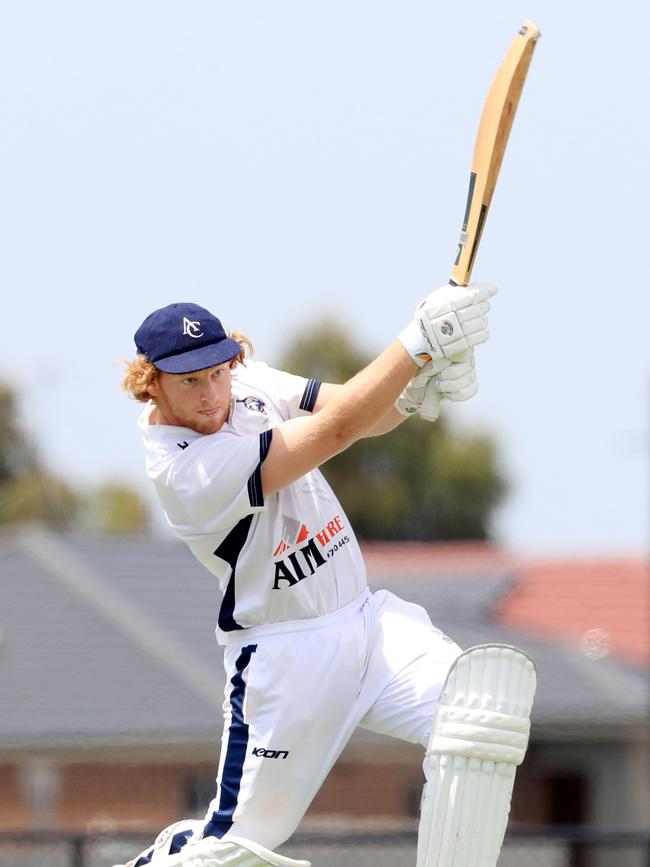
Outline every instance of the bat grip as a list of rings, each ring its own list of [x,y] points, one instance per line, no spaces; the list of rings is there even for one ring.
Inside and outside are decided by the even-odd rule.
[[[470,358],[472,350],[471,349],[455,354],[451,360],[454,362],[459,362],[466,361]],[[448,284],[455,287],[469,285],[466,283],[460,283],[453,279],[453,277],[449,277]]]

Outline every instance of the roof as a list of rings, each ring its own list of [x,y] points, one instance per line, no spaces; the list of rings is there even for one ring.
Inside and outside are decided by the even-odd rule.
[[[0,750],[40,748],[68,749],[191,743],[214,744],[220,736],[223,685],[221,651],[213,636],[220,598],[215,581],[180,543],[150,539],[127,539],[57,536],[40,529],[31,529],[0,539],[0,682]],[[427,608],[434,622],[463,646],[493,641],[516,644],[531,653],[539,665],[539,687],[534,714],[538,726],[586,727],[618,722],[636,724],[645,721],[646,705],[644,670],[610,655],[585,654],[578,646],[561,646],[509,622],[496,623],[491,612],[517,590],[517,572],[512,559],[497,549],[468,547],[443,550],[438,546],[370,545],[366,549],[370,586],[384,587]]]
[[[503,599],[496,613],[500,624],[513,626],[552,640],[561,640],[579,644],[589,653],[609,653],[633,663],[648,666],[650,662],[650,573],[647,562],[630,559],[589,560],[560,561],[540,560],[522,565],[518,573],[518,582],[512,593]]]
[[[365,542],[362,546],[368,574],[388,574],[396,578],[407,577],[411,578],[419,576],[424,577],[484,576],[492,574],[502,575],[513,572],[517,566],[517,559],[504,548],[490,543],[477,541],[433,543],[421,542]]]
[[[572,640],[568,630],[558,629],[552,637],[537,629],[529,629],[524,618],[519,619],[516,611],[506,617],[510,600],[526,593],[527,566],[502,549],[479,543],[413,543],[403,544],[375,543],[364,548],[370,585],[374,589],[384,586],[426,608],[433,622],[464,648],[477,644],[494,642],[516,645],[535,658],[538,669],[538,687],[532,722],[550,731],[579,726],[581,733],[588,727],[608,726],[614,721],[620,723],[646,720],[649,699],[647,673],[642,666],[614,653],[614,642],[607,648],[598,643]],[[574,598],[573,610],[581,610],[578,601]],[[562,573],[562,563],[557,561],[557,570]],[[602,599],[601,606],[607,609],[607,599]],[[538,622],[545,622],[541,612]]]
[[[180,545],[140,541],[61,537],[32,529],[0,544],[0,603],[2,638],[0,649],[0,745],[21,748],[38,742],[62,747],[84,743],[98,746],[146,743],[153,736],[166,744],[186,740],[188,734],[212,742],[220,730],[223,683],[219,651],[213,636],[218,590]]]
[[[491,575],[511,575],[511,586],[492,607],[491,616],[495,624],[580,650],[590,657],[610,655],[636,665],[650,666],[650,571],[648,561],[638,558],[613,558],[533,559],[518,558],[498,546],[479,542],[461,543],[373,543],[364,547],[369,573],[394,579],[419,577],[443,578],[479,576],[484,580]]]

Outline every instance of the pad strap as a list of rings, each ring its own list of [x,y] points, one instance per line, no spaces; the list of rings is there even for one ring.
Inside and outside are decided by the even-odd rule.
[[[506,762],[518,765],[523,761],[528,741],[530,729],[530,720],[526,717],[485,710],[440,705],[435,726],[427,754],[437,753],[451,755],[459,755],[486,761]]]

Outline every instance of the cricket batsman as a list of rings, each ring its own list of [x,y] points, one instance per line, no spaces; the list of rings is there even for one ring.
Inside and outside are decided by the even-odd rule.
[[[506,826],[515,771],[526,750],[535,680],[534,664],[522,651],[504,645],[484,645],[464,651],[433,626],[425,610],[384,590],[369,592],[362,554],[347,516],[318,467],[362,437],[385,435],[410,416],[436,419],[441,398],[464,401],[476,392],[474,347],[488,339],[487,317],[495,287],[477,283],[467,287],[448,285],[427,295],[397,339],[346,384],[323,383],[276,370],[252,359],[252,343],[243,333],[226,333],[218,317],[194,303],[176,303],[150,313],[135,333],[137,355],[125,370],[124,389],[145,406],[140,420],[148,472],[170,527],[219,583],[222,597],[215,630],[223,647],[226,679],[222,741],[215,793],[203,820],[181,820],[163,831],[153,845],[123,867],[260,867],[310,867],[273,851],[290,837],[357,726],[420,744],[427,750],[416,867],[495,867]]]

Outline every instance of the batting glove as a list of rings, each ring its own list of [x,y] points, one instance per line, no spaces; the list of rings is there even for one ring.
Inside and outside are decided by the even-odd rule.
[[[443,370],[437,374],[431,374],[431,363],[427,363],[422,369],[409,383],[396,402],[396,407],[400,413],[406,416],[418,413],[425,420],[432,422],[438,418],[440,410],[440,403],[443,398],[455,401],[468,400],[477,393],[478,387],[476,376],[474,354],[470,352],[465,360],[447,364]]]
[[[491,306],[487,299],[496,294],[497,288],[490,284],[476,284],[467,287],[447,285],[431,293],[417,306],[414,318],[398,336],[408,353],[421,368],[431,360],[451,359],[479,344],[487,341],[489,334],[487,326],[487,314]]]
[[[438,361],[428,361],[421,369],[409,382],[394,405],[402,415],[406,416],[418,413],[422,404],[428,387],[434,378],[452,365],[451,361],[444,359]]]

